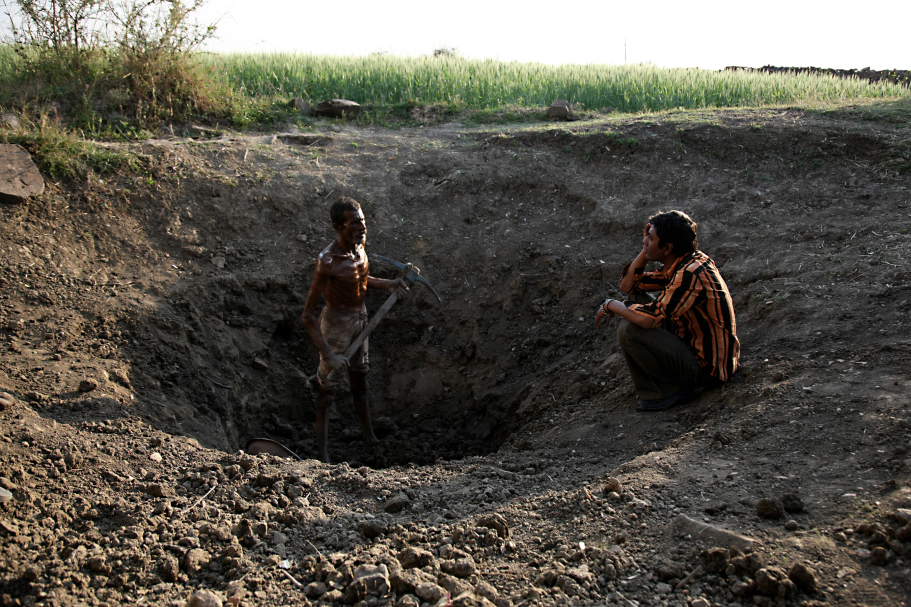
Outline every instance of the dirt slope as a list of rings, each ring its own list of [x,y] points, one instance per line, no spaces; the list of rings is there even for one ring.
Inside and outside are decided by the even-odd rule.
[[[151,604],[203,603],[202,588],[246,606],[319,602],[436,604],[445,591],[460,604],[634,604],[639,605],[904,604],[909,593],[909,395],[909,140],[907,122],[871,121],[863,111],[817,112],[790,110],[679,113],[494,130],[449,126],[392,131],[325,124],[313,133],[158,140],[128,146],[143,158],[144,173],[55,184],[28,206],[0,206],[0,388],[15,401],[0,413],[0,483],[15,494],[0,514],[0,605]],[[681,409],[648,416],[635,413],[633,388],[617,351],[614,323],[600,334],[592,325],[596,305],[617,292],[620,268],[639,251],[642,222],[653,212],[678,207],[698,220],[700,247],[717,261],[735,299],[744,364],[731,382]],[[389,314],[371,338],[371,398],[381,447],[364,454],[349,397],[341,394],[329,430],[332,465],[239,454],[250,437],[275,437],[305,458],[314,455],[312,375],[317,355],[299,318],[316,255],[333,237],[327,205],[340,194],[361,200],[368,220],[368,251],[417,264],[445,299],[442,307],[421,288]],[[787,508],[780,518],[759,517],[756,503],[767,497]],[[785,580],[794,563],[813,570],[813,585],[795,569],[794,584]],[[384,294],[370,293],[367,307],[377,310]],[[374,261],[372,273],[392,277],[393,271]],[[700,532],[679,515],[714,526]],[[749,539],[713,535],[722,528]]]

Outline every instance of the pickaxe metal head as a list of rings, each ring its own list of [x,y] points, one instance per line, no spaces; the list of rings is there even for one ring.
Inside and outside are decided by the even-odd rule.
[[[426,286],[436,297],[442,306],[442,299],[434,288],[420,274],[420,270],[411,263],[402,263],[377,254],[371,254],[371,256],[395,266],[403,272],[402,277],[408,284],[409,286],[415,282],[419,282]]]

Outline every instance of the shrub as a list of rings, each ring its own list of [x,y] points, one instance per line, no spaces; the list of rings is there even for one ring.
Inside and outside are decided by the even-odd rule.
[[[103,50],[105,42],[104,14],[108,0],[12,0],[15,11],[6,3],[7,17],[10,23],[16,50],[26,66],[56,80],[69,74],[82,75],[88,64]]]
[[[154,127],[163,120],[173,121],[210,112],[218,114],[226,98],[225,91],[212,91],[214,86],[194,57],[194,53],[202,43],[214,34],[215,25],[202,26],[193,19],[203,0],[22,0],[12,0],[6,7],[12,33],[11,43],[17,58],[17,77],[25,89],[38,89],[35,101],[54,99],[66,100],[75,113],[79,127],[103,128],[96,114],[106,110],[128,116],[137,126]]]
[[[214,34],[215,25],[202,26],[192,20],[190,15],[202,5],[201,0],[194,0],[192,4],[184,4],[179,0],[154,0],[148,1],[131,0],[121,5],[116,17],[119,27],[118,52],[115,62],[129,95],[131,109],[136,119],[145,124],[153,124],[158,121],[179,118],[188,114],[199,114],[214,110],[216,96],[211,93],[209,82],[193,59],[192,53],[207,39]]]

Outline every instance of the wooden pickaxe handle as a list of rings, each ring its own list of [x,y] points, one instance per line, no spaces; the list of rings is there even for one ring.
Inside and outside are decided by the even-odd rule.
[[[349,361],[369,336],[384,316],[393,306],[399,300],[399,292],[397,291],[389,296],[386,301],[369,322],[365,328],[352,342],[342,356]],[[336,370],[332,370],[327,378],[333,382],[337,376]],[[402,271],[402,277],[409,283],[406,277],[408,269],[414,267],[408,263],[408,268]]]
[[[350,361],[351,357],[354,355],[385,315],[397,301],[399,297],[397,292],[391,295],[373,317],[361,333],[352,342],[343,354],[344,358]],[[336,371],[332,370],[327,378],[332,382],[337,376]]]

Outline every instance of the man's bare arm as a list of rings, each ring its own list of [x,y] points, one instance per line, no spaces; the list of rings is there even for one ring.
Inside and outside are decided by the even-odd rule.
[[[308,294],[304,309],[301,317],[314,343],[324,355],[330,355],[331,353],[329,346],[321,332],[319,325],[319,321],[316,309],[322,295],[322,290],[314,290],[312,287]]]
[[[367,281],[367,288],[380,289],[388,291],[391,294],[398,292],[400,297],[403,297],[408,291],[407,285],[403,279],[383,279],[370,276]]]
[[[344,357],[333,352],[321,331],[319,321],[316,310],[331,273],[331,268],[320,259],[314,272],[314,278],[307,297],[302,315],[302,319],[314,343],[335,371],[340,372],[344,370],[348,363]]]
[[[327,276],[320,276],[320,263],[318,263],[317,268],[314,273],[314,278],[307,296],[304,309],[301,317],[314,343],[323,354],[327,356],[331,355],[332,353],[320,329],[318,316],[316,310],[323,293],[327,280]]]

